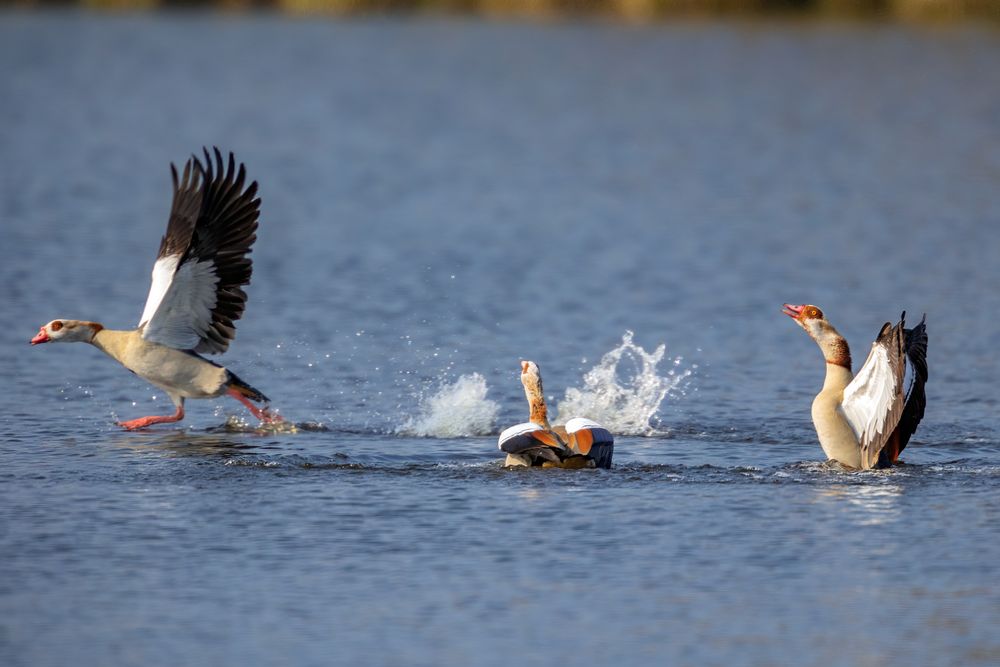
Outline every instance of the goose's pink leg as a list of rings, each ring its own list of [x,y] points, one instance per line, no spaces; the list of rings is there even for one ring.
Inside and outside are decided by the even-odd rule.
[[[262,409],[255,406],[242,394],[235,388],[230,388],[226,394],[234,398],[244,405],[253,415],[263,423],[273,423],[285,421],[281,416],[270,413],[266,408]]]
[[[116,423],[127,430],[134,430],[147,427],[153,424],[178,422],[184,418],[184,411],[183,406],[178,406],[176,411],[173,415],[165,416],[147,416],[124,422]]]

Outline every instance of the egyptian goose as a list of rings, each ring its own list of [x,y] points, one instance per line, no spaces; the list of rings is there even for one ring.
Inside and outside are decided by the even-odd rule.
[[[185,398],[212,398],[227,394],[244,404],[260,421],[280,421],[279,417],[253,405],[251,401],[267,404],[269,399],[231,372],[199,355],[223,353],[235,336],[234,322],[242,316],[247,296],[241,286],[250,283],[253,262],[248,258],[257,228],[260,202],[255,181],[245,188],[245,169],[241,163],[237,171],[232,152],[226,166],[218,149],[214,149],[215,165],[206,149],[204,165],[195,155],[187,162],[179,180],[176,168],[171,164],[174,194],[168,225],[153,268],[151,288],[137,328],[125,331],[111,330],[96,322],[60,319],[45,324],[30,342],[34,345],[51,342],[88,342],[149,382],[165,391],[177,409],[169,416],[149,416],[118,423],[128,431],[156,424],[183,420]]]
[[[614,438],[608,430],[591,420],[577,417],[568,420],[565,426],[550,426],[547,416],[547,408],[544,398],[542,383],[538,366],[533,361],[522,361],[521,380],[530,408],[529,422],[518,424],[503,431],[499,438],[499,449],[507,454],[505,466],[532,466],[573,468],[588,467],[610,468],[613,454]]]
[[[794,319],[818,344],[826,360],[826,378],[823,388],[812,403],[812,417],[820,444],[828,457],[849,468],[863,470],[888,467],[895,463],[923,417],[926,403],[925,384],[928,377],[926,358],[927,346],[926,315],[914,329],[904,329],[905,311],[895,327],[888,322],[883,325],[864,364],[856,377],[852,375],[850,350],[846,341],[825,318],[823,313],[817,306],[784,304],[783,312]],[[903,390],[906,360],[911,364],[911,380],[908,392]]]

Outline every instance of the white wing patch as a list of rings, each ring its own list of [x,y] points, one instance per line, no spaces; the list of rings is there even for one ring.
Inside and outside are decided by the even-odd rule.
[[[576,417],[567,421],[565,426],[567,433],[574,433],[582,429],[591,429],[598,428],[602,429],[605,428],[598,423],[586,418]]]
[[[142,335],[147,340],[178,349],[187,350],[196,348],[210,327],[217,298],[218,277],[215,272],[214,262],[189,260],[169,274],[171,263],[176,266],[177,256],[162,258],[154,265],[152,286],[142,319],[145,324]],[[166,287],[160,286],[165,276],[170,276]]]
[[[147,299],[138,327],[142,326],[150,321],[162,301],[170,286],[177,268],[181,255],[177,254],[163,257],[156,261],[152,270],[150,290]]]
[[[500,435],[498,439],[499,448],[502,449],[504,444],[514,439],[532,433],[530,432],[544,431],[544,428],[539,425],[532,423],[522,423],[510,427],[504,430]]]
[[[879,452],[899,421],[903,405],[900,371],[892,361],[888,349],[883,345],[876,343],[859,373],[845,389],[841,406],[844,414],[856,435],[862,450],[862,459],[865,468],[871,467],[877,460]]]
[[[595,465],[602,468],[610,468],[613,453],[614,437],[608,430],[596,422],[589,419],[576,417],[568,420],[565,426],[569,442],[569,449],[575,453],[590,456]]]

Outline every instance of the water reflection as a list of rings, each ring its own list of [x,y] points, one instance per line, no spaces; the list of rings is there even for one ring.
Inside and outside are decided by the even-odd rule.
[[[894,522],[901,513],[899,503],[903,490],[901,486],[896,484],[873,485],[869,484],[860,484],[820,488],[817,492],[819,502],[839,502],[844,499],[851,507],[847,514],[858,526],[878,526]]]
[[[153,451],[165,453],[171,456],[219,456],[226,457],[238,454],[244,454],[258,447],[258,443],[248,443],[240,440],[228,433],[204,432],[181,430],[162,432],[149,432],[141,434],[149,437],[136,438],[136,433],[121,432],[108,439],[114,447],[145,453]]]
[[[109,440],[114,447],[144,452],[155,451],[165,452],[177,456],[224,456],[242,454],[266,447],[274,441],[263,442],[254,440],[253,436],[285,436],[303,432],[328,432],[327,426],[314,422],[278,422],[267,424],[253,424],[231,416],[221,425],[209,427],[203,431],[183,429],[130,432],[115,432]]]

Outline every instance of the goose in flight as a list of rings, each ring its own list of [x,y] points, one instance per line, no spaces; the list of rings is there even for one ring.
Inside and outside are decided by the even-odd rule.
[[[895,326],[888,322],[883,325],[864,364],[856,376],[852,375],[850,350],[846,341],[826,319],[817,306],[784,304],[783,312],[794,319],[819,346],[826,360],[826,377],[824,386],[812,403],[812,417],[821,446],[828,457],[849,468],[863,470],[888,467],[895,463],[923,417],[926,403],[925,384],[928,378],[926,358],[927,347],[926,316],[912,329],[905,329],[905,311]],[[911,367],[911,379],[908,391],[903,387],[907,359]]]
[[[128,431],[156,424],[183,420],[185,398],[212,398],[227,394],[244,404],[255,417],[265,422],[281,420],[266,408],[269,399],[230,371],[200,355],[223,353],[235,336],[235,322],[242,316],[247,296],[242,287],[250,282],[252,270],[251,249],[257,228],[260,202],[255,181],[245,187],[245,169],[230,152],[227,165],[217,147],[213,157],[204,149],[204,162],[194,155],[187,162],[180,177],[172,164],[173,200],[167,229],[152,271],[152,284],[138,326],[131,330],[111,330],[96,322],[58,318],[42,326],[30,343],[83,342],[91,344],[140,377],[167,392],[176,409],[173,415],[144,417],[118,423]],[[266,405],[259,409],[252,401]]]
[[[589,467],[610,468],[613,454],[614,438],[608,430],[591,420],[577,417],[568,420],[565,426],[552,427],[549,423],[540,374],[537,364],[531,361],[522,361],[521,381],[529,404],[529,421],[508,428],[499,436],[499,449],[507,454],[505,466],[533,466],[574,468]]]

